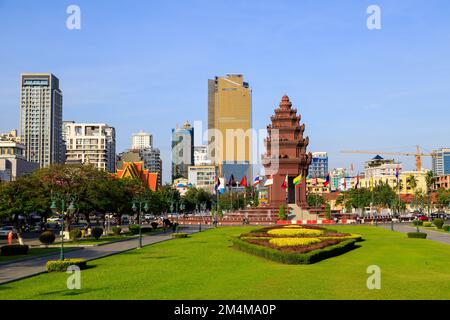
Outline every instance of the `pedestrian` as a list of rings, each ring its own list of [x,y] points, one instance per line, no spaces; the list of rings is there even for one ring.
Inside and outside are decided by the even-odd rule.
[[[13,232],[11,230],[8,234],[8,244],[11,245],[12,245],[13,236]]]

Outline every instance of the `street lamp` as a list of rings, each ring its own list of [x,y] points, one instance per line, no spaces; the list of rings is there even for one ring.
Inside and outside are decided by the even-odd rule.
[[[76,208],[74,202],[74,196],[55,193],[52,197],[52,203],[50,208],[55,215],[59,211],[63,217],[62,219],[60,231],[61,238],[60,257],[61,262],[65,259],[64,254],[64,227],[65,217],[67,213],[72,214],[75,212]],[[70,202],[67,212],[65,211],[66,203]],[[59,202],[61,206],[59,208],[56,202]]]
[[[138,249],[142,249],[142,238],[141,223],[141,219],[142,211],[143,209],[146,213],[149,209],[149,206],[147,201],[146,198],[142,197],[138,197],[133,200],[133,204],[132,209],[136,214],[137,211],[138,215],[139,237],[139,242]]]

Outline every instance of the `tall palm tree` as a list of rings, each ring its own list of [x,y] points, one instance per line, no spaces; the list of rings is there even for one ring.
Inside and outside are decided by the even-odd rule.
[[[417,178],[413,175],[409,175],[407,179],[407,186],[412,189],[413,193],[414,194],[415,194],[415,190],[417,187],[418,182]]]
[[[431,208],[432,202],[432,191],[434,188],[435,183],[436,179],[432,170],[428,170],[425,178],[426,182],[428,198],[428,215],[430,215]]]

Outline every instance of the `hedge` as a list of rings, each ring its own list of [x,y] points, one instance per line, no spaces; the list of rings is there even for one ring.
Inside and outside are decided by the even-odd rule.
[[[172,236],[174,238],[187,238],[188,236],[188,234],[186,233],[173,233]]]
[[[444,221],[445,220],[438,218],[433,220],[433,224],[439,229],[442,229],[443,224],[444,226]]]
[[[87,260],[85,259],[66,259],[62,261],[60,260],[52,260],[47,262],[46,266],[46,270],[49,272],[63,272],[67,270],[67,268],[74,265],[79,267],[81,270],[86,268],[87,264]]]
[[[104,231],[103,228],[99,227],[95,227],[91,229],[91,234],[97,241],[101,237]]]
[[[133,234],[135,234],[133,235],[139,234],[139,225],[130,225],[129,227],[129,231]]]
[[[423,227],[432,227],[433,225],[433,223],[431,222],[423,222]]]
[[[29,248],[29,246],[27,245],[5,245],[0,248],[0,255],[3,256],[7,256],[24,255],[28,254]]]
[[[415,238],[426,239],[427,235],[426,233],[420,232],[411,232],[407,233],[408,238]]]
[[[50,244],[54,243],[56,238],[53,232],[49,231],[45,231],[40,235],[39,240],[39,241],[47,246]]]
[[[332,257],[340,255],[354,249],[356,240],[354,239],[345,240],[335,245],[312,251],[305,253],[289,253],[266,247],[249,243],[240,239],[239,237],[232,238],[233,246],[239,250],[278,262],[286,264],[311,264]]]
[[[76,229],[73,229],[69,232],[69,236],[71,240],[75,241],[81,238],[82,234],[81,230],[78,228],[74,228]]]
[[[116,226],[115,225],[112,229],[114,235],[120,235],[122,230],[121,227]]]
[[[450,225],[446,224],[442,226],[442,228],[443,230],[448,232],[450,229]]]
[[[423,225],[423,221],[417,220],[413,220],[413,225],[416,226],[422,226]]]

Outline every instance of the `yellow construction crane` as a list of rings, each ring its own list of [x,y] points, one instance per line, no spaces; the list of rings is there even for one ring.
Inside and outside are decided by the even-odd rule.
[[[363,154],[376,154],[376,155],[380,154],[387,155],[408,156],[415,156],[416,158],[416,170],[420,172],[421,170],[422,172],[422,161],[421,157],[426,156],[434,157],[437,155],[434,153],[427,154],[425,153],[421,153],[420,148],[419,146],[416,147],[416,151],[415,153],[409,152],[393,152],[375,151],[353,150],[344,150],[340,152],[342,153]]]

